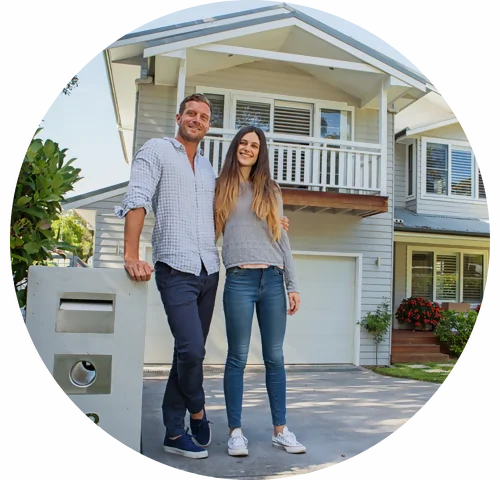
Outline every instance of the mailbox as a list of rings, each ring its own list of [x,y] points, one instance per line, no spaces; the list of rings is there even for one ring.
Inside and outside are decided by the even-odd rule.
[[[27,329],[43,361],[61,388],[86,415],[112,436],[136,451],[140,451],[142,406],[143,370],[147,300],[147,282],[134,283],[123,269],[66,268],[31,266],[28,275],[28,293],[26,315]]]

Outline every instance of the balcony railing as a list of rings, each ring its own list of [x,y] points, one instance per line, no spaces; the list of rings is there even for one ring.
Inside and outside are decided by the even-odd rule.
[[[274,179],[281,185],[297,188],[344,193],[380,195],[384,188],[382,174],[382,160],[380,144],[376,144],[309,137],[296,137],[288,135],[267,134],[271,173]],[[230,143],[236,132],[231,130],[214,129],[205,137],[200,146],[212,164],[216,175],[220,172]]]

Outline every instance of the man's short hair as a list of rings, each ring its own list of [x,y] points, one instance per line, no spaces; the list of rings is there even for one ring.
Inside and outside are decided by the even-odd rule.
[[[184,113],[186,106],[187,103],[193,101],[207,104],[209,106],[210,110],[210,114],[212,115],[212,105],[208,98],[202,94],[200,94],[196,93],[189,96],[184,99],[179,106],[179,115],[182,115]]]

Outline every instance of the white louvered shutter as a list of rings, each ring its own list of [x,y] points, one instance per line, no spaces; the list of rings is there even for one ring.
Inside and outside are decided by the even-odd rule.
[[[484,259],[483,255],[471,254],[463,254],[463,301],[474,304],[481,303],[483,295],[483,277]]]
[[[472,182],[473,162],[472,151],[452,149],[451,158],[451,192],[453,195],[468,196],[468,197],[472,196]]]
[[[436,299],[439,301],[458,301],[458,256],[455,254],[438,254],[436,257],[436,263],[435,267],[436,271]]]
[[[414,297],[421,297],[432,301],[433,293],[433,254],[429,252],[414,252],[412,255],[412,284],[411,295]]]
[[[428,143],[427,146],[426,169],[426,192],[433,194],[448,195],[448,146],[444,144]]]
[[[264,132],[268,132],[270,129],[271,113],[271,103],[266,103],[242,100],[237,100],[236,105],[236,115],[235,128],[239,129],[244,126],[252,125],[261,128]]]

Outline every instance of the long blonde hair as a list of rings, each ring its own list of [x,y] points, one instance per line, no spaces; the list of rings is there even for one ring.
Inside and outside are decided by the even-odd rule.
[[[279,214],[278,197],[281,193],[279,186],[271,177],[268,151],[265,134],[260,128],[253,126],[247,126],[240,129],[231,142],[221,171],[216,183],[214,209],[216,240],[223,234],[226,223],[236,205],[239,194],[239,189],[241,178],[240,168],[237,156],[238,149],[242,139],[247,133],[254,132],[259,136],[260,146],[257,162],[252,166],[249,179],[253,187],[253,195],[252,210],[259,219],[267,221],[270,236],[273,241],[279,241],[281,234],[281,228]]]

